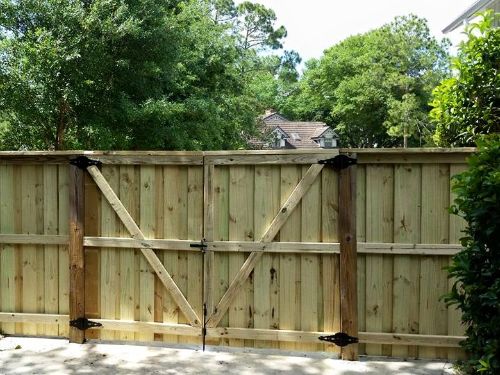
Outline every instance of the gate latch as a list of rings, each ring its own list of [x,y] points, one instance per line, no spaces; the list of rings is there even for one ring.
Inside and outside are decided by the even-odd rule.
[[[203,252],[205,252],[207,249],[207,243],[205,239],[203,239],[199,242],[201,243],[194,243],[190,244],[190,247],[193,248],[198,248]]]
[[[343,332],[338,332],[333,335],[325,336],[321,336],[320,335],[319,340],[333,343],[341,348],[350,344],[358,343],[359,341],[357,337],[353,337]]]
[[[91,321],[84,317],[81,317],[70,321],[69,324],[72,327],[74,327],[80,330],[86,330],[90,328],[102,327],[102,324],[97,322]]]
[[[347,168],[349,166],[357,164],[357,159],[344,154],[341,154],[329,159],[320,160],[319,159],[318,164],[324,164],[332,166],[334,169],[338,169],[338,170]]]

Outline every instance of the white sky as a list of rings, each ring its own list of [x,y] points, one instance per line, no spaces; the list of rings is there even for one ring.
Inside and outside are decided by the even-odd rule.
[[[298,51],[304,61],[314,57],[320,57],[325,49],[351,35],[365,32],[389,22],[396,16],[412,13],[427,19],[430,29],[434,36],[441,38],[446,36],[440,32],[459,15],[475,2],[472,0],[353,0],[251,0],[273,9],[277,16],[277,25],[284,25],[289,33],[284,44],[285,49],[292,49]],[[455,46],[462,38],[461,30],[457,30],[446,35]],[[238,0],[237,4],[243,1]]]

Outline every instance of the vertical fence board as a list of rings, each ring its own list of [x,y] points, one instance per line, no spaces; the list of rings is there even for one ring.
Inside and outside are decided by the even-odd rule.
[[[129,248],[119,249],[119,274],[120,294],[119,319],[124,320],[134,320],[134,303],[135,281],[135,262],[134,249]],[[120,199],[131,216],[137,221],[138,215],[136,204],[139,197],[137,193],[139,181],[136,181],[135,166],[120,166],[119,171],[119,193]],[[134,340],[135,336],[133,332],[120,331],[119,336],[120,340]],[[119,224],[119,233],[120,237],[130,237],[129,233],[122,223]]]
[[[339,229],[340,251],[340,278],[341,282],[340,286],[341,304],[341,331],[351,336],[358,337],[357,295],[357,255],[355,206],[356,192],[356,165],[339,170]],[[358,344],[352,344],[341,349],[342,359],[349,360],[358,360]]]
[[[280,254],[280,271],[279,276],[280,291],[279,302],[280,306],[279,313],[279,328],[289,330],[300,329],[300,311],[300,305],[295,302],[300,300],[300,285],[298,284],[300,272],[300,264],[299,257],[295,254]],[[301,231],[301,201],[297,206],[279,232],[281,242],[294,241],[300,241]],[[296,166],[281,166],[281,205],[285,202],[301,179],[301,170]],[[296,349],[296,344],[292,342],[279,342],[280,349]]]
[[[154,201],[155,219],[153,227],[153,237],[158,238],[164,238],[165,226],[165,204],[165,191],[164,176],[165,172],[163,166],[156,166],[154,169]],[[164,316],[164,300],[169,297],[166,292],[163,284],[159,278],[153,275],[154,281],[154,307],[153,316],[155,322],[163,322]],[[165,341],[165,336],[157,333],[153,335],[155,341]],[[164,252],[158,250],[155,252],[159,260],[164,263]],[[143,256],[141,252],[136,253],[136,265],[139,260],[139,266]]]
[[[357,165],[356,190],[356,224],[357,242],[366,242],[366,169],[365,165]],[[357,259],[357,289],[358,295],[357,299],[358,303],[358,327],[359,331],[366,331],[366,256],[363,254],[358,254]],[[359,344],[358,347],[359,354],[365,354],[365,344]]]
[[[255,230],[255,238],[261,238],[266,231],[280,207],[279,172],[279,167],[269,166],[255,166],[254,210]],[[254,270],[254,327],[259,328],[272,329],[272,323],[275,314],[279,314],[278,309],[279,306],[272,304],[273,290],[277,282],[277,272],[279,272],[279,267],[273,267],[274,256],[271,254],[263,254],[260,261],[257,264]],[[261,348],[275,347],[275,343],[267,341],[256,341],[255,346]]]
[[[449,165],[429,164],[422,166],[422,202],[421,239],[422,243],[444,244],[449,242]],[[421,257],[420,314],[420,325],[419,330],[421,334],[428,334],[445,335],[447,331],[447,313],[445,303],[439,300],[442,295],[446,293],[448,285],[447,275],[443,269],[447,263],[447,257],[429,256]],[[446,358],[446,349],[441,349],[429,347],[422,347],[419,351],[420,356],[426,358]]]
[[[14,245],[8,244],[0,244],[0,293],[1,299],[0,301],[1,311],[8,312],[16,312],[16,291],[19,280],[16,276],[16,265],[19,252]],[[14,167],[9,165],[0,165],[0,233],[14,233],[15,229],[14,216],[14,204],[15,200],[14,191],[18,188],[14,186]],[[15,334],[15,323],[1,323],[1,331],[7,334]]]
[[[43,314],[45,307],[45,250],[43,245],[38,245],[35,247],[36,251],[36,311]],[[35,185],[35,205],[33,214],[36,216],[36,234],[43,234],[44,230],[44,173],[43,168],[36,167],[35,172],[35,176],[36,180]],[[47,326],[43,324],[37,324],[36,330],[38,335],[44,335],[47,328]]]
[[[73,320],[84,317],[85,311],[85,273],[83,238],[85,232],[84,227],[85,200],[84,187],[84,171],[72,164],[69,168],[69,206],[69,231],[69,264],[70,268],[69,281],[69,319]],[[74,327],[69,327],[69,341],[76,343],[83,343],[85,339],[85,332]]]
[[[58,198],[59,234],[62,235],[69,235],[69,165],[60,165],[58,168]],[[69,250],[69,246],[65,245],[59,245],[59,268],[58,273],[59,277],[58,282],[58,294],[59,314],[68,314],[70,309],[69,304],[70,272]],[[58,324],[59,336],[68,337],[69,335],[69,324]]]
[[[90,319],[95,318],[100,318],[100,281],[101,277],[100,266],[100,261],[101,249],[97,248],[85,248],[85,316]],[[101,230],[101,214],[102,201],[100,191],[89,174],[85,172],[85,236],[100,236]],[[86,333],[86,339],[96,339],[100,338],[100,330],[88,330]]]
[[[323,290],[323,316],[321,330],[328,332],[336,332],[340,331],[340,287],[339,256],[335,254],[325,254],[321,256],[321,270]],[[324,168],[322,172],[321,180],[322,190],[321,213],[322,217],[321,242],[338,242],[339,189],[337,173],[331,168]],[[324,349],[329,352],[339,353],[340,351],[334,344],[324,344]]]
[[[164,177],[165,205],[165,230],[164,234],[166,238],[179,239],[187,239],[187,188],[188,180],[187,169],[184,167],[167,167]],[[164,260],[167,271],[171,272],[172,277],[177,284],[185,296],[187,289],[187,252],[167,251],[164,254]],[[172,301],[172,304],[167,305],[168,322],[179,323],[185,323],[187,322],[183,314],[179,310],[177,304]],[[181,337],[172,337],[174,342],[182,342]],[[165,289],[164,293],[168,293]]]
[[[215,168],[214,174],[214,192],[215,196],[214,219],[214,239],[220,241],[225,241],[229,240],[229,191],[230,187],[229,180],[229,167],[221,167]],[[229,255],[226,253],[218,253],[214,255],[215,266],[214,264],[215,281],[214,296],[214,306],[220,301],[229,285]],[[229,325],[229,314],[227,311],[218,325],[226,327]],[[229,340],[222,338],[217,342],[221,345],[229,345]]]
[[[253,214],[254,171],[252,166],[231,166],[229,172],[229,240],[250,241],[254,241]],[[233,327],[238,327],[247,328],[252,327],[253,304],[249,298],[254,299],[249,294],[252,287],[252,283],[253,274],[246,280],[243,287],[234,300],[229,309],[229,325]],[[229,281],[233,279],[243,264],[248,254],[233,253],[229,255]],[[233,339],[228,343],[232,346],[241,346],[250,344],[238,339]]]
[[[366,210],[366,242],[392,242],[393,236],[393,166],[377,165],[368,165],[366,175],[366,199],[367,203]],[[392,331],[392,280],[393,276],[392,263],[392,257],[383,255],[366,255],[366,331],[387,332]],[[390,355],[390,346],[371,345],[366,345],[367,354],[378,355]]]
[[[120,267],[120,249],[112,248],[103,248],[101,251],[101,273],[100,288],[101,292],[100,297],[101,318],[106,319],[115,319],[119,318],[120,289],[120,278],[119,273]],[[115,212],[107,200],[103,199],[101,202],[101,235],[112,237],[117,235],[119,230],[119,220]],[[119,169],[117,166],[104,166],[102,170],[103,175],[115,193],[119,196],[120,192]],[[101,330],[101,339],[108,340],[112,340],[118,338],[119,334],[115,331]]]
[[[140,169],[140,228],[146,238],[154,238],[155,234],[155,176],[155,170],[154,166],[141,166]],[[139,251],[138,256],[138,264],[140,272],[139,289],[139,317],[141,321],[148,322],[154,321],[155,285],[155,277],[154,272],[144,256]],[[144,341],[152,341],[154,337],[153,333],[141,332],[135,338]]]
[[[187,213],[188,219],[187,238],[195,242],[200,241],[203,237],[203,204],[204,194],[203,190],[204,176],[203,167],[194,166],[188,168],[187,205]],[[198,252],[190,252],[187,254],[188,270],[187,275],[188,286],[186,298],[193,307],[198,316],[203,317],[203,256]],[[191,338],[187,338],[189,343],[199,343],[200,339]],[[205,258],[209,255],[205,253]]]
[[[45,165],[43,168],[43,212],[44,234],[49,234],[53,235],[58,234],[58,167],[55,165]],[[45,294],[44,307],[43,311],[46,313],[58,313],[58,281],[58,265],[59,257],[57,245],[45,245],[44,250],[44,259],[45,277],[41,281],[44,286]],[[43,334],[50,336],[58,336],[58,325],[46,325]]]
[[[21,166],[21,195],[21,200],[22,212],[21,210],[22,233],[27,234],[37,234],[36,195],[36,167],[32,165]],[[24,245],[22,248],[22,311],[28,313],[37,313],[37,289],[37,274],[38,270],[37,263],[37,245]],[[37,328],[36,324],[30,323],[23,324],[22,333],[26,335],[37,335]]]
[[[301,315],[301,329],[305,331],[318,331],[319,327],[319,306],[321,293],[322,293],[320,281],[320,259],[319,255],[313,254],[307,254],[300,257],[301,293],[300,307]],[[305,242],[320,242],[321,220],[321,211],[320,207],[321,197],[321,180],[319,176],[302,198],[301,229],[301,240]],[[299,349],[306,350],[317,350],[319,345],[313,344],[301,344]],[[306,173],[309,167],[303,167],[302,174]]]
[[[421,170],[419,165],[409,164],[401,164],[395,166],[394,219],[394,241],[400,243],[420,243],[421,177]],[[393,331],[399,333],[408,333],[413,334],[418,333],[419,279],[419,260],[412,256],[394,255]],[[416,347],[400,346],[393,346],[393,355],[400,357],[417,356]]]

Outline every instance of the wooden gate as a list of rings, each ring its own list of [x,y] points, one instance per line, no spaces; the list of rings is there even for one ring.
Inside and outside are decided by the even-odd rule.
[[[207,247],[205,266],[206,336],[220,344],[306,350],[322,349],[318,336],[341,331],[356,336],[356,271],[354,187],[355,172],[346,165],[336,169],[331,165],[319,163],[339,155],[336,150],[318,153],[283,154],[279,152],[264,155],[250,152],[205,155],[205,207],[204,230]],[[357,355],[356,345],[350,345],[343,350],[342,358],[354,359]],[[338,350],[330,345],[327,350]]]
[[[70,196],[76,201],[82,200],[82,205],[70,204],[77,210],[71,212],[70,235],[81,247],[73,245],[74,253],[71,257],[72,275],[70,293],[70,321],[83,317],[100,326],[90,326],[91,330],[87,331],[72,327],[69,340],[81,342],[86,338],[98,338],[110,340],[163,340],[169,342],[198,342],[203,332],[203,253],[192,245],[200,242],[203,236],[203,154],[190,153],[177,156],[142,155],[132,160],[116,158],[111,160],[99,157],[94,159],[80,158],[74,159],[70,168],[71,185]]]

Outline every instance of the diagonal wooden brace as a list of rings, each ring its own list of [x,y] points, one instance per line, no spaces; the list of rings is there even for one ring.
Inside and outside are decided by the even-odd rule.
[[[309,189],[322,169],[324,165],[320,164],[314,164],[308,170],[291,194],[271,223],[269,227],[258,242],[271,242],[275,237],[302,198]],[[216,307],[213,313],[206,322],[206,326],[209,328],[217,327],[218,324],[248,277],[262,256],[264,252],[260,251],[254,251],[249,256],[233,280],[219,303]]]
[[[197,327],[201,327],[201,321],[172,278],[154,252],[148,243],[144,241],[140,249],[142,253],[161,281],[192,326]],[[131,235],[135,239],[142,240],[146,239],[144,235],[124,206],[99,170],[96,165],[89,165],[87,170],[109,203]]]

